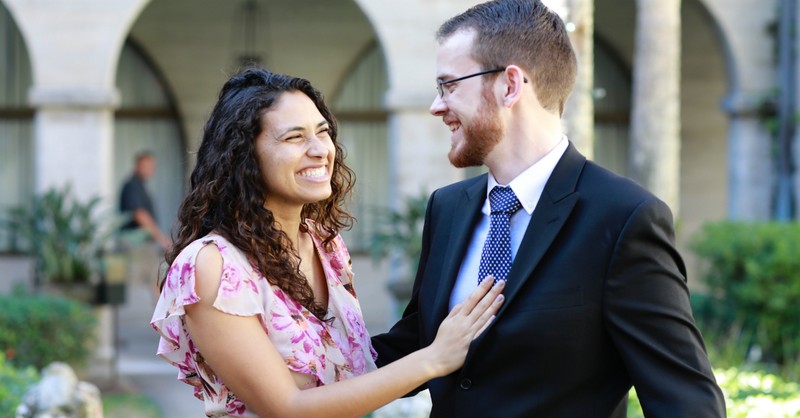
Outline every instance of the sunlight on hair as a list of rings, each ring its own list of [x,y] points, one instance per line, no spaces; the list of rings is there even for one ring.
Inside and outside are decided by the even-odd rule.
[[[542,3],[546,6],[551,10],[558,14],[565,22],[568,20],[569,13],[569,9],[567,4],[567,0],[542,0]]]

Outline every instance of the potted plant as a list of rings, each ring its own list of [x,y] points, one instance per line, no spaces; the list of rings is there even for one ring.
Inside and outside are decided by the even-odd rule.
[[[101,252],[113,233],[113,226],[109,224],[104,226],[95,213],[100,200],[97,196],[84,202],[75,198],[71,191],[71,187],[68,185],[62,188],[52,188],[41,194],[34,195],[27,204],[14,207],[9,210],[9,227],[18,234],[23,247],[27,249],[34,262],[35,284],[39,289],[86,302],[93,302],[95,294],[95,286],[98,282],[101,264]]]
[[[403,264],[400,269],[392,269],[393,276],[389,279],[388,289],[395,299],[403,305],[410,299],[422,246],[422,231],[428,198],[428,193],[424,191],[418,195],[406,197],[401,208],[396,210],[388,209],[378,212],[378,226],[372,237],[370,251],[374,262],[388,257]]]

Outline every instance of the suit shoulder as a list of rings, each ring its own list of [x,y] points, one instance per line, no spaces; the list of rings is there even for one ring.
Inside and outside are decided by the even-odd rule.
[[[444,186],[434,191],[433,195],[438,199],[443,198],[451,198],[465,192],[467,190],[471,189],[480,185],[481,183],[486,184],[488,176],[487,173]]]
[[[578,188],[582,196],[599,198],[606,202],[614,202],[626,206],[633,205],[637,206],[646,201],[655,201],[663,204],[663,202],[651,192],[633,180],[613,172],[591,161],[587,161],[579,183]]]

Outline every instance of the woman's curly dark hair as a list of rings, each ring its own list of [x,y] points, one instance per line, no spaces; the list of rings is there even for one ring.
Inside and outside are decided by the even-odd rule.
[[[272,212],[264,207],[267,191],[256,155],[255,141],[261,130],[262,117],[276,102],[283,93],[295,91],[302,92],[311,99],[330,126],[330,133],[336,152],[331,182],[332,194],[326,200],[305,205],[302,211],[302,219],[312,219],[326,247],[330,248],[331,242],[340,231],[351,226],[354,218],[345,210],[345,200],[350,195],[355,177],[353,171],[344,164],[344,151],[337,139],[337,125],[321,94],[305,79],[274,73],[261,69],[248,69],[230,78],[222,88],[218,100],[205,126],[201,145],[197,153],[197,163],[191,175],[191,188],[181,205],[178,215],[178,227],[173,247],[166,255],[167,264],[171,265],[182,249],[192,242],[213,231],[224,237],[246,255],[251,263],[271,284],[276,285],[320,319],[325,319],[328,309],[315,301],[312,289],[299,269],[299,255],[293,247],[286,233],[277,227]]]

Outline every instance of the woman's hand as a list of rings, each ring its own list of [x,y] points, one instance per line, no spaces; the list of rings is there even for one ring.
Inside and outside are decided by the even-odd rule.
[[[437,376],[443,376],[453,372],[463,365],[470,343],[488,327],[502,304],[504,297],[501,292],[505,284],[502,280],[493,285],[494,280],[493,276],[488,276],[467,299],[454,307],[439,327],[436,338],[431,345],[424,349],[431,355],[432,365]]]

